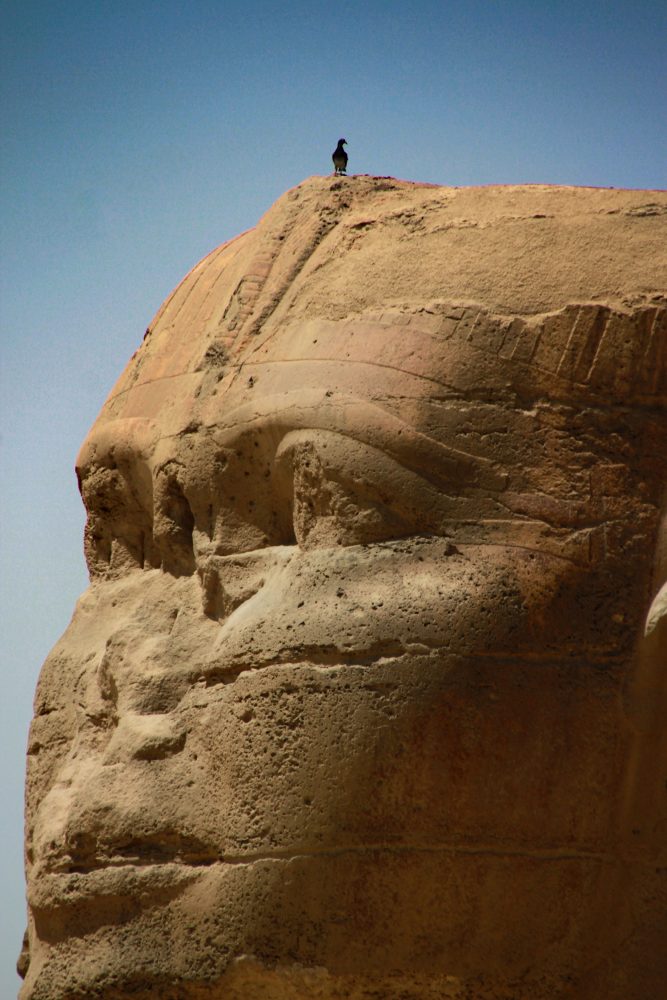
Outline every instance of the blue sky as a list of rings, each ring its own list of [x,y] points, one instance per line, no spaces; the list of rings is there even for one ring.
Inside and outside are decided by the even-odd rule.
[[[87,429],[162,300],[192,265],[212,248],[251,225],[283,191],[310,175],[331,172],[330,153],[340,135],[348,138],[349,170],[454,185],[536,182],[641,188],[667,187],[667,9],[663,0],[626,2],[459,0],[281,2],[101,0],[5,0],[1,15],[1,282],[0,420],[2,671],[2,899],[0,903],[0,995],[13,996],[18,981],[12,971],[24,924],[21,860],[21,813],[24,751],[34,685],[41,662],[69,620],[75,599],[87,584],[81,544],[83,517],[73,471],[74,458]]]

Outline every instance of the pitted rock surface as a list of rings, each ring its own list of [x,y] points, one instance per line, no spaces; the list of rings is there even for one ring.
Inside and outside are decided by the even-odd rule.
[[[105,404],[78,457],[77,472],[88,515],[84,544],[92,582],[41,672],[28,754],[26,849],[30,918],[22,1000],[73,998],[437,1000],[648,1000],[667,982],[667,803],[667,614],[667,193],[539,186],[455,189],[370,177],[310,178],[282,197],[255,227],[206,256],[168,298]]]

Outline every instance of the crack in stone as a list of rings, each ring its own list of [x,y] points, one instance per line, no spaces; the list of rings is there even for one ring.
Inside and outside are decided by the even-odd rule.
[[[144,849],[135,859],[122,856],[107,858],[97,865],[92,858],[89,865],[70,866],[51,873],[58,874],[84,875],[101,870],[128,868],[134,870],[149,869],[162,865],[172,865],[197,868],[211,868],[215,866],[242,866],[273,862],[289,863],[309,859],[359,855],[385,854],[390,855],[427,854],[444,854],[506,858],[518,857],[538,861],[591,861],[601,863],[611,863],[614,859],[612,855],[603,851],[581,850],[559,846],[530,849],[489,844],[444,843],[430,844],[404,844],[379,842],[355,845],[336,845],[314,849],[269,850],[258,853],[229,853],[224,851],[206,854],[200,857],[182,858],[177,852],[172,855],[157,853],[152,858],[149,851]]]

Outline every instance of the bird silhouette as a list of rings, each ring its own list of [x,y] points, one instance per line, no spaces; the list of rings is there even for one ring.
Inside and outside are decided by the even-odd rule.
[[[335,170],[335,174],[345,174],[348,160],[348,156],[343,147],[347,144],[346,139],[342,138],[339,140],[336,148],[332,155],[332,158]]]

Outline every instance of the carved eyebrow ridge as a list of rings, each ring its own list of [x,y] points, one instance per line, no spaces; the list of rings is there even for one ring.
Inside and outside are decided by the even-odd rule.
[[[226,433],[236,436],[240,431],[259,425],[275,433],[278,440],[292,430],[320,429],[337,432],[383,451],[439,488],[450,489],[453,482],[460,485],[499,491],[505,488],[508,476],[499,472],[490,460],[447,446],[413,427],[380,406],[354,396],[337,396],[330,400],[319,390],[299,391],[299,402],[286,403],[290,394],[268,395],[256,403],[245,403],[230,413],[222,431],[223,439]],[[211,427],[221,429],[214,422]]]

